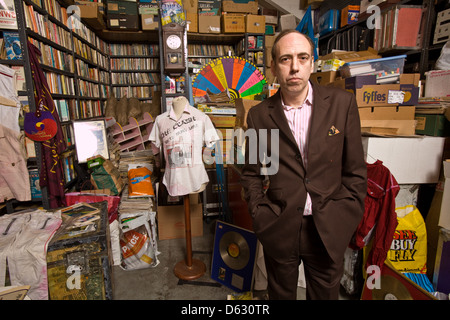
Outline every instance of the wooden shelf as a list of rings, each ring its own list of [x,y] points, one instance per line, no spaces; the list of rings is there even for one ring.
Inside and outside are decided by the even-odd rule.
[[[97,36],[106,42],[113,43],[139,43],[158,42],[159,40],[158,30],[138,31],[134,31],[110,30],[104,29],[106,30],[96,31]]]

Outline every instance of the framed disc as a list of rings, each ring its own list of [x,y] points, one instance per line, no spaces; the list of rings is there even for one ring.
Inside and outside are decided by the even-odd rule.
[[[243,268],[248,264],[250,256],[250,251],[249,246],[246,240],[238,233],[233,231],[229,231],[223,235],[219,243],[219,248],[220,254],[225,264],[232,269],[239,270]]]

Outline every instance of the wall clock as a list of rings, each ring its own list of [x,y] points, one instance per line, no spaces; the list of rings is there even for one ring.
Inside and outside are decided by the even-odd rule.
[[[180,74],[184,73],[186,64],[185,59],[185,40],[184,33],[185,35],[184,27],[176,23],[170,23],[163,26],[162,29],[163,38],[164,66],[165,72],[169,74]]]

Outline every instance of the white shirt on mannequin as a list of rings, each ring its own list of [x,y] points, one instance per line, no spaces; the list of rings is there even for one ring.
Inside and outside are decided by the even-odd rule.
[[[163,147],[166,164],[163,182],[171,196],[179,196],[203,191],[206,185],[209,181],[203,162],[203,146],[210,148],[220,139],[209,117],[204,113],[189,105],[188,100],[184,97],[176,97],[173,102],[173,108],[156,117],[152,131],[148,139],[158,148]]]

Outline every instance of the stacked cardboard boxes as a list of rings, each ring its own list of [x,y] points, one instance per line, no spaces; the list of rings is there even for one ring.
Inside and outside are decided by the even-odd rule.
[[[107,25],[109,29],[114,30],[139,30],[139,24],[138,7],[137,2],[121,1],[109,0],[107,3]]]
[[[141,18],[141,30],[157,30],[159,27],[159,18],[160,20],[158,2],[154,1],[138,1],[138,12]]]
[[[90,3],[91,6],[98,5],[101,14],[104,11],[106,19],[106,27],[111,30],[137,31],[138,30],[157,30],[159,26],[159,22],[160,21],[158,0],[152,0],[128,1],[122,0],[110,0],[104,3],[84,1]],[[106,28],[104,23],[101,29]],[[104,6],[103,10],[100,9]]]
[[[407,136],[415,134],[416,121],[415,116],[415,107],[418,103],[420,91],[420,74],[403,74],[404,56],[396,56],[382,59],[374,49],[364,51],[352,52],[335,52],[319,58],[316,68],[326,72],[316,72],[311,75],[311,79],[321,84],[339,87],[354,94],[359,109],[362,131],[370,134]]]

